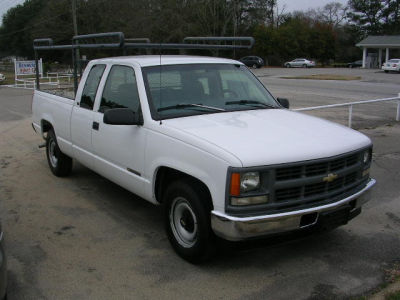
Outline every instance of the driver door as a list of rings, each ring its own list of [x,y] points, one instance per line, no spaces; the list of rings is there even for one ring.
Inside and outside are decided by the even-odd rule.
[[[129,190],[141,195],[143,190],[144,152],[146,131],[142,126],[132,125],[111,125],[103,123],[103,117],[106,110],[118,108],[128,108],[133,110],[137,114],[141,114],[141,109],[139,96],[137,88],[135,72],[132,67],[123,65],[114,65],[110,69],[97,110],[94,114],[93,120],[92,141],[95,157],[94,162],[95,170],[99,173]]]

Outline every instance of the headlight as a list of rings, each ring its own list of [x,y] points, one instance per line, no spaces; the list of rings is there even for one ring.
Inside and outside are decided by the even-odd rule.
[[[243,193],[244,193],[258,189],[260,186],[260,177],[258,172],[247,172],[249,173],[245,173],[241,174],[240,179],[240,192]]]
[[[269,202],[269,194],[263,195],[246,196],[246,193],[259,190],[261,186],[260,181],[260,176],[259,172],[248,172],[244,173],[231,173],[230,194],[230,204],[234,206],[240,206],[253,205],[265,203]]]

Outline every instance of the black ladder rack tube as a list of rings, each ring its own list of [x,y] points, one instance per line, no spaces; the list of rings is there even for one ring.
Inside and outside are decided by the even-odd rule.
[[[36,85],[38,90],[40,90],[40,80],[38,64],[38,51],[47,50],[72,50],[72,60],[74,71],[74,91],[76,95],[78,84],[77,71],[79,58],[76,55],[77,49],[121,49],[124,55],[126,53],[126,49],[157,49],[161,50],[166,49],[183,50],[187,49],[210,50],[222,50],[245,49],[251,49],[254,45],[255,41],[253,37],[186,37],[183,41],[183,43],[150,43],[150,40],[146,38],[125,39],[123,32],[110,32],[108,33],[102,33],[73,36],[71,45],[54,45],[53,40],[49,38],[37,39],[34,40],[33,45],[35,55],[36,71]],[[98,38],[116,38],[116,42],[106,43],[79,43],[81,42]],[[231,42],[234,44],[207,44],[207,42]],[[236,45],[235,42],[247,42],[247,44]]]

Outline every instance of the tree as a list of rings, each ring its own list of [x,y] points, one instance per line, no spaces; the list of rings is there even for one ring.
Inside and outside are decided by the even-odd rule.
[[[382,33],[384,14],[385,2],[380,0],[349,0],[349,6],[351,10],[348,14],[348,17],[353,24],[359,27],[361,32],[365,34],[378,34]]]
[[[318,10],[318,14],[320,18],[321,17],[320,21],[336,27],[340,26],[346,18],[348,7],[341,4],[342,3],[336,2],[331,2],[327,4],[323,7],[324,8]]]
[[[0,29],[0,51],[6,54],[14,54],[22,56],[25,56],[32,53],[32,36],[30,30],[36,17],[45,5],[46,0],[27,0],[22,5],[18,5],[8,10],[6,14],[3,17],[3,24]]]

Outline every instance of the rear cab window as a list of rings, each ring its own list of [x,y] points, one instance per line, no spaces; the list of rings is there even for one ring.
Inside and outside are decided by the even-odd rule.
[[[97,64],[99,65],[94,65],[91,69],[86,80],[82,93],[80,101],[80,107],[86,109],[92,110],[94,105],[95,100],[99,84],[103,74],[106,67],[106,65],[102,64]]]

